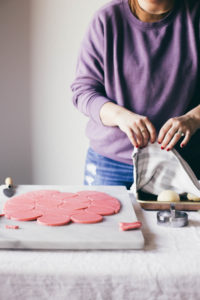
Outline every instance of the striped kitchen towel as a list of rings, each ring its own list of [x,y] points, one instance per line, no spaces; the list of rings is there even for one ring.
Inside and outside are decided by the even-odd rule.
[[[141,190],[148,193],[158,195],[162,191],[167,189],[173,190],[180,194],[185,193],[191,193],[199,197],[200,197],[200,184],[194,173],[188,164],[174,148],[168,152],[165,150],[161,150],[159,143],[150,144],[150,142],[147,147],[140,149],[135,148],[132,155],[133,159],[134,171],[134,183],[131,188],[136,194],[138,190]]]

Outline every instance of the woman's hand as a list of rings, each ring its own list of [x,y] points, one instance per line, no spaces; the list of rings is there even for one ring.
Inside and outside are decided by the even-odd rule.
[[[122,107],[110,102],[103,104],[100,112],[100,116],[102,121],[104,125],[111,126],[117,126],[127,135],[133,146],[138,147],[145,147],[150,140],[153,144],[156,140],[156,131],[153,125],[147,117],[134,113]]]
[[[162,127],[160,130],[158,137],[158,141],[161,145],[161,149],[165,149],[168,151],[172,149],[179,141],[182,137],[184,137],[180,145],[182,147],[186,146],[189,141],[191,137],[200,127],[200,105],[190,111],[186,114],[179,117],[170,118]]]
[[[156,131],[154,127],[147,117],[145,116],[139,115],[127,110],[121,110],[116,116],[116,122],[119,128],[124,132],[125,132],[132,144],[136,147],[145,147],[148,143],[150,140],[152,144],[153,143],[154,143],[156,139]]]

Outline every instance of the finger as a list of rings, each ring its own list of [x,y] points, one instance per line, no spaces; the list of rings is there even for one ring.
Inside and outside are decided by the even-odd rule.
[[[187,130],[184,138],[180,145],[181,148],[185,147],[188,143],[191,137],[191,134],[189,130]]]
[[[158,143],[160,143],[160,145],[163,141],[167,132],[169,131],[172,126],[172,124],[171,120],[168,120],[162,127],[159,132],[158,137]]]
[[[156,141],[156,130],[152,123],[148,120],[148,117],[145,121],[145,124],[147,129],[149,133],[149,137],[152,144],[153,143]]]
[[[134,147],[138,148],[138,144],[133,132],[130,128],[129,130],[126,131],[126,133],[129,139]]]
[[[144,120],[145,119],[147,118],[145,116],[144,119],[142,119],[138,120],[135,124],[134,130],[135,130],[135,132],[139,138],[142,137],[142,140],[139,145],[140,147],[144,147],[148,144],[149,138],[149,133]],[[138,130],[137,133],[136,130],[137,130]]]
[[[143,128],[140,128],[141,133],[143,137],[143,146],[142,144],[143,147],[147,145],[149,140],[149,132],[145,125],[144,126]]]
[[[166,148],[167,151],[171,150],[177,143],[181,138],[181,137],[180,133],[176,132],[168,144],[167,144],[163,147]]]
[[[175,143],[176,144],[179,140],[181,137],[182,136],[178,133],[176,128],[175,127],[171,127],[169,131],[166,134],[161,145],[161,149],[169,148],[170,142],[171,144],[171,145]]]
[[[135,138],[138,146],[141,147],[143,146],[143,136],[138,126],[135,125],[132,129],[131,127],[131,129],[134,133]]]

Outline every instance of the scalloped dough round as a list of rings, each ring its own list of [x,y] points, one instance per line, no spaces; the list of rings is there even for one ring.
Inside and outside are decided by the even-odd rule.
[[[175,191],[169,190],[164,190],[158,195],[157,200],[157,201],[162,202],[178,202],[180,201],[180,197]]]
[[[188,193],[187,195],[187,199],[191,201],[200,201],[200,197],[197,196],[191,193]]]
[[[6,218],[21,221],[37,220],[39,224],[51,226],[61,226],[67,224],[71,221],[78,223],[95,223],[103,221],[103,216],[114,214],[119,212],[121,205],[119,200],[105,193],[96,191],[82,191],[75,193],[60,192],[55,190],[40,190],[38,191],[34,191],[19,195],[13,197],[6,202],[3,208],[3,213]]]

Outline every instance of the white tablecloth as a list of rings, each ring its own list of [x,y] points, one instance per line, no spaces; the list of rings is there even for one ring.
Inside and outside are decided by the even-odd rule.
[[[197,212],[189,212],[189,226],[184,228],[171,228],[158,226],[156,222],[156,212],[145,211],[141,209],[137,203],[133,200],[136,213],[138,218],[143,224],[142,229],[146,243],[144,250],[114,251],[40,251],[0,250],[0,300],[11,300],[15,299],[26,300],[33,300],[38,299],[43,300],[62,300],[66,299],[73,300],[98,300],[102,299],[109,300],[157,299],[162,300],[170,299],[177,300],[196,300],[200,299],[200,214]]]

